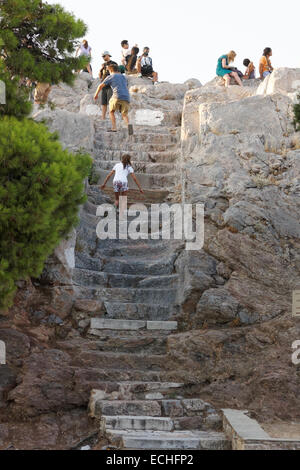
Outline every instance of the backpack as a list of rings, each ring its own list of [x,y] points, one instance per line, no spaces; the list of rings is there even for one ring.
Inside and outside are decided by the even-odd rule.
[[[141,68],[142,75],[151,75],[153,72],[152,59],[149,57],[147,57],[149,64],[143,65]]]

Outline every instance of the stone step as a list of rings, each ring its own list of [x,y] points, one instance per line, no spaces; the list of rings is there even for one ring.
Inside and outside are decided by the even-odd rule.
[[[147,330],[138,331],[134,330],[123,332],[119,330],[89,330],[88,337],[94,340],[96,344],[95,349],[100,351],[113,352],[140,353],[159,354],[167,354],[167,332],[162,333],[157,331],[151,332]]]
[[[171,134],[157,133],[136,133],[130,137],[125,133],[122,137],[122,132],[120,131],[116,134],[104,132],[97,132],[95,137],[96,143],[104,144],[108,148],[113,145],[120,145],[120,144],[125,146],[135,144],[146,145],[144,144],[161,145],[161,144],[168,145],[179,145],[179,137]]]
[[[151,382],[163,381],[165,374],[158,371],[150,371],[134,369],[122,370],[118,368],[92,368],[84,368],[87,372],[92,374],[96,374],[97,378],[97,385],[95,382],[93,387],[97,386],[98,388],[100,382],[116,381],[147,381]]]
[[[137,275],[146,276],[144,275],[153,276],[171,276],[174,272],[174,263],[177,257],[176,253],[162,257],[161,253],[154,257],[153,255],[147,259],[140,259],[135,256],[129,257],[129,256],[117,258],[118,257],[111,258],[107,257],[101,259],[103,266],[103,272],[110,273],[129,274],[137,276]]]
[[[145,163],[162,164],[162,163],[173,164],[180,161],[180,152],[176,149],[170,151],[159,152],[154,151],[148,152],[141,150],[138,151],[136,150],[130,152],[132,159],[133,164]],[[111,164],[115,164],[120,162],[124,154],[124,150],[96,149],[94,153],[94,161],[97,165],[99,161],[111,162]]]
[[[102,399],[103,394],[98,394],[97,391],[92,391],[90,402],[90,407],[93,417],[101,417],[102,415],[115,416],[120,415],[129,416],[150,416],[169,417],[173,419],[184,418],[182,417],[193,418],[205,417],[210,413],[215,413],[215,410],[207,403],[200,399],[168,399],[160,398],[156,399],[149,396],[149,400],[106,400]],[[149,410],[150,407],[152,411],[152,415],[142,410]]]
[[[168,306],[176,304],[177,289],[145,289],[123,288],[117,288],[113,289],[107,288],[82,287],[78,286],[76,290],[78,294],[78,298],[87,298],[87,292],[91,299],[101,299],[104,301],[112,302],[116,301],[124,303],[133,303],[156,304]]]
[[[170,175],[152,174],[146,174],[136,173],[136,177],[137,176],[143,189],[150,190],[148,189],[153,189],[168,188],[174,186],[177,182],[179,175],[174,175],[168,176]],[[101,186],[109,173],[109,171],[95,169],[94,173],[96,178],[98,179],[97,184]],[[129,189],[136,189],[136,185],[131,177],[127,179],[129,184]]]
[[[108,430],[107,435],[112,445],[120,449],[151,450],[230,450],[232,445],[223,433],[219,433],[198,431],[178,431],[174,432],[156,431],[132,431]]]
[[[117,416],[121,415],[126,416],[140,416],[161,417],[162,412],[160,403],[156,401],[146,400],[129,401],[115,400],[117,401],[97,400],[93,401],[93,396],[90,403],[90,413],[92,417],[99,418],[103,416]]]
[[[179,308],[174,306],[173,307],[165,306],[144,304],[136,303],[133,304],[127,303],[109,302],[105,302],[105,308],[107,313],[104,319],[111,319],[138,320],[153,321],[151,320],[168,321],[179,313]]]
[[[151,240],[147,241],[140,240],[134,243],[134,240],[129,240],[127,244],[126,241],[111,241],[107,240],[98,247],[96,254],[105,257],[115,257],[113,258],[132,257],[134,256],[138,259],[142,259],[162,256],[166,256],[175,252],[179,251],[180,246],[178,241]]]
[[[122,150],[123,154],[130,153],[130,155],[133,151],[148,152],[172,152],[178,150],[178,144],[174,143],[161,143],[157,144],[149,142],[150,143],[140,143],[126,142],[123,144],[119,142],[108,144],[101,140],[97,139],[95,141],[95,152],[104,151],[108,148],[114,151]]]
[[[128,197],[128,204],[135,204],[141,202],[144,204],[158,204],[163,203],[167,201],[170,194],[169,190],[151,189],[145,189],[143,196],[136,188],[129,190]],[[114,192],[112,187],[106,187],[103,192],[106,196],[110,197],[112,202],[114,201]]]
[[[174,178],[178,175],[176,175],[175,167],[174,163],[134,163],[134,167],[136,174],[155,174],[168,175]],[[108,171],[112,171],[113,167],[114,167],[115,163],[114,161],[100,160],[95,160],[94,171],[96,174],[102,170]]]
[[[100,286],[110,288],[127,288],[125,287],[134,288],[149,288],[162,287],[166,288],[171,287],[175,287],[178,281],[178,277],[177,275],[149,277],[147,274],[143,276],[141,275],[137,276],[130,274],[114,274],[109,272],[93,271],[89,269],[80,268],[76,267],[73,272],[73,280],[75,284],[85,286]]]
[[[167,135],[171,134],[180,137],[181,133],[181,127],[175,126],[158,126],[154,127],[154,126],[141,125],[135,124],[134,126],[135,134],[145,135],[150,134],[167,134]],[[111,126],[110,122],[107,118],[105,122],[104,120],[95,118],[94,122],[96,131],[101,131],[105,130]],[[127,129],[125,128],[120,130],[126,138],[128,136]]]
[[[179,383],[149,382],[128,382],[104,382],[98,385],[97,390],[93,390],[92,395],[92,401],[95,401],[99,399],[111,401],[116,400],[153,400],[153,396],[160,396],[163,398],[167,398],[175,394],[179,395],[184,386],[185,385]]]
[[[126,320],[118,319],[101,319],[95,318],[91,320],[91,330],[124,330],[122,331],[131,330],[144,330],[146,329],[152,331],[158,330],[159,331],[174,331],[178,328],[177,322],[157,321]]]
[[[116,430],[120,431],[123,430],[146,431],[150,430],[157,431],[174,431],[174,424],[172,418],[163,418],[147,416],[103,416],[101,419],[100,426],[103,432],[106,432],[110,430]]]

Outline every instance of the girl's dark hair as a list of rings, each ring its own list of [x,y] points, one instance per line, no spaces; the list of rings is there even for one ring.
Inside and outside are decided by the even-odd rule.
[[[128,45],[128,40],[123,40],[121,43],[122,48],[124,45]]]
[[[250,60],[249,59],[245,59],[243,62],[243,65],[246,67],[248,67],[250,63]]]
[[[126,154],[122,156],[122,162],[125,170],[128,166],[131,166],[131,156],[127,154]]]
[[[132,72],[135,67],[137,60],[137,56],[139,52],[139,48],[137,47],[133,47],[131,50],[131,54],[129,58],[128,57],[127,70]]]
[[[264,49],[263,55],[266,56],[270,55],[270,54],[272,51],[273,50],[269,47],[268,47]]]
[[[84,40],[83,43],[83,47],[84,45],[85,49],[89,49],[88,48],[89,45],[87,40]]]

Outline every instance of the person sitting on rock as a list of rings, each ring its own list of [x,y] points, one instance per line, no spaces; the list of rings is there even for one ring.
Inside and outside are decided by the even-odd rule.
[[[128,127],[129,136],[133,134],[133,130],[132,125],[129,124],[129,119],[128,115],[130,106],[130,96],[128,88],[127,83],[126,77],[120,73],[118,64],[109,64],[108,67],[109,75],[102,84],[100,84],[93,99],[97,100],[100,92],[102,90],[109,86],[113,91],[113,95],[109,102],[110,116],[112,124],[112,129],[108,132],[117,132],[115,112],[118,111],[122,114],[122,117]]]
[[[131,155],[124,155],[121,162],[115,165],[113,169],[106,178],[101,188],[102,192],[105,189],[106,185],[110,178],[114,175],[113,185],[115,196],[115,207],[118,209],[120,201],[120,197],[126,197],[129,189],[128,184],[128,177],[130,174],[133,179],[138,187],[141,193],[144,194],[141,186],[137,178],[134,173],[134,170],[131,163]]]
[[[131,50],[131,51],[130,55],[127,55],[126,60],[126,70],[127,74],[138,74],[138,71],[136,67],[138,59],[139,49],[137,46],[134,46]]]
[[[103,63],[99,73],[99,77],[102,83],[104,82],[106,78],[110,75],[109,68],[110,65],[117,65],[117,63],[111,60],[111,56],[109,52],[108,51],[104,51],[102,55],[103,59],[104,59],[104,63]],[[101,96],[102,114],[102,119],[105,120],[107,112],[107,108],[110,100],[112,96],[112,91],[111,86],[107,85],[103,87]]]
[[[231,76],[233,78],[239,86],[243,86],[242,82],[237,72],[232,70],[230,66],[230,63],[234,62],[236,55],[235,51],[231,51],[227,54],[222,56],[218,59],[217,70],[216,69],[217,76],[219,76],[223,78],[225,82],[225,86],[229,88]]]
[[[272,49],[268,47],[264,49],[264,50],[262,58],[260,60],[259,67],[260,77],[262,80],[272,73],[273,72],[273,68],[271,63],[270,58],[272,55]]]
[[[158,81],[158,73],[153,70],[153,62],[151,57],[149,57],[149,53],[150,51],[149,47],[145,47],[142,55],[138,60],[138,66],[137,64],[139,74],[143,77],[146,77],[152,79],[153,83],[159,82]]]
[[[129,49],[129,44],[128,40],[123,40],[121,43],[121,49],[122,47],[121,54],[121,60],[120,67],[124,68],[124,72],[125,71],[127,63],[127,57],[130,56],[131,53]],[[122,69],[119,70],[122,72]]]
[[[249,59],[245,59],[243,62],[243,64],[246,68],[246,70],[243,78],[247,80],[250,79],[255,79],[256,77],[255,71],[255,67],[253,63]]]
[[[90,46],[89,45],[87,40],[84,40],[80,46],[78,48],[76,52],[76,57],[77,57],[79,53],[80,58],[82,56],[89,58],[91,58],[91,52],[92,50]],[[93,78],[91,63],[87,64],[85,71],[86,70]]]

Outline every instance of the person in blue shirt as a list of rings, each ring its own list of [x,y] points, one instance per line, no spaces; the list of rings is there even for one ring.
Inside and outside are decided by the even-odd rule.
[[[129,136],[133,134],[133,128],[129,121],[128,115],[130,107],[130,96],[128,88],[127,83],[126,77],[120,73],[118,65],[113,64],[108,66],[110,74],[97,89],[94,99],[97,100],[100,92],[106,86],[111,86],[113,93],[112,97],[109,102],[110,117],[112,124],[112,129],[108,132],[117,132],[115,112],[118,111],[122,114],[122,117],[128,127]]]

